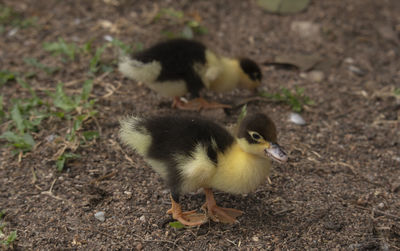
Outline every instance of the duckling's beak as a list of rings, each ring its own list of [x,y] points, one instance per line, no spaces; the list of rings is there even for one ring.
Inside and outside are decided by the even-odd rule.
[[[267,156],[271,157],[272,159],[281,163],[286,162],[288,159],[288,157],[284,150],[276,143],[272,143],[268,146],[270,147],[265,149],[264,150]]]

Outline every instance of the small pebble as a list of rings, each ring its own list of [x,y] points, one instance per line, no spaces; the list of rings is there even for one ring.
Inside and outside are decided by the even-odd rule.
[[[354,64],[354,62],[355,62],[353,58],[347,57],[349,58],[347,58],[343,61],[348,64]]]
[[[257,236],[253,236],[252,239],[254,242],[258,242],[259,241],[259,237]]]
[[[103,38],[105,38],[103,39],[109,42],[112,42],[113,41],[113,37],[109,35],[105,35]]]
[[[48,135],[45,139],[49,142],[51,142],[55,139],[56,135],[54,134],[50,134],[52,135]]]
[[[378,204],[378,208],[381,209],[383,209],[385,206],[386,205],[382,202]]]
[[[348,68],[348,70],[352,72],[358,76],[360,76],[360,77],[365,75],[366,73],[365,71],[353,65],[349,65]]]
[[[299,35],[300,37],[315,40],[319,40],[320,38],[320,26],[319,24],[308,21],[293,21],[291,24],[291,30]]]
[[[14,36],[18,31],[18,28],[14,28],[10,30],[7,35],[10,37]]]
[[[300,125],[306,125],[306,121],[304,120],[300,114],[296,113],[290,113],[289,118],[289,120],[295,124]]]
[[[146,218],[143,214],[139,219],[140,221],[145,222],[146,220]]]
[[[95,215],[94,215],[96,219],[98,219],[100,221],[104,222],[105,220],[105,213],[102,211],[98,211],[100,212],[95,213]]]
[[[323,81],[325,77],[323,72],[321,71],[312,71],[308,73],[308,79],[313,82],[319,83]]]

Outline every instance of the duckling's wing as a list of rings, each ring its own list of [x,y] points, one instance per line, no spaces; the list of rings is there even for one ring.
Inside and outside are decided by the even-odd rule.
[[[165,117],[157,117],[148,119],[143,121],[143,126],[150,134],[152,138],[152,143],[148,151],[149,157],[152,157],[156,159],[170,159],[177,154],[182,154],[186,156],[190,156],[194,152],[197,145],[200,144],[207,147],[212,146],[217,151],[225,151],[234,141],[233,136],[225,129],[219,125],[211,121],[195,117],[163,116]]]
[[[158,81],[167,81],[179,79],[182,79],[185,73],[193,71],[194,64],[197,63],[205,64],[206,60],[205,52],[206,48],[203,44],[192,40],[180,39],[173,39],[158,44],[143,51],[136,53],[132,58],[144,63],[149,63],[155,61],[159,62],[161,64],[162,68]]]

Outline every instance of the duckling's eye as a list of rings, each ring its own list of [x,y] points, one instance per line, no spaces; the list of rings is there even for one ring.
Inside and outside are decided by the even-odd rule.
[[[262,138],[262,137],[259,133],[255,132],[249,132],[250,136],[256,141],[260,141]]]

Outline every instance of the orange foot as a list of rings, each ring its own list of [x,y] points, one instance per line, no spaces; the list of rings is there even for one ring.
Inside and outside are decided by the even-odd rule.
[[[238,222],[236,218],[242,215],[243,211],[231,208],[225,208],[217,206],[212,192],[211,189],[205,188],[204,189],[206,196],[206,202],[202,207],[203,210],[207,210],[208,215],[212,220],[216,222],[229,223],[234,223]]]
[[[196,213],[196,210],[183,212],[182,211],[180,204],[174,201],[171,196],[172,206],[167,212],[167,214],[172,214],[173,219],[175,219],[182,223],[183,225],[190,226],[197,226],[201,225],[207,221],[207,217],[203,214]]]
[[[172,108],[176,108],[178,109],[185,110],[198,111],[202,109],[209,109],[228,108],[232,108],[230,105],[222,104],[214,102],[209,102],[202,98],[198,98],[188,101],[185,100],[179,97],[175,97],[172,104]]]

